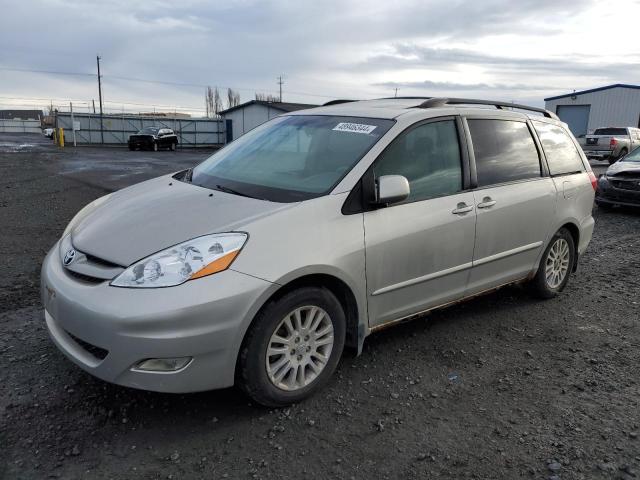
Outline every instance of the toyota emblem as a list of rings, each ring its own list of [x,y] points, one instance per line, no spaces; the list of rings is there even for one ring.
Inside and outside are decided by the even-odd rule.
[[[73,249],[68,250],[65,255],[63,260],[63,264],[66,266],[70,265],[73,261],[74,260],[76,255],[76,251],[72,248]]]

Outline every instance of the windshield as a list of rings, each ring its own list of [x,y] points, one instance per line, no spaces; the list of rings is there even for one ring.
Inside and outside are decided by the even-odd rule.
[[[293,202],[326,195],[390,128],[395,121],[368,118],[308,115],[295,115],[276,118],[249,132],[212,156],[193,170],[192,183],[205,187],[278,202]]]
[[[640,162],[640,147],[638,147],[622,159],[623,162]]]
[[[625,128],[599,128],[595,130],[593,135],[616,136],[626,136],[627,132]]]
[[[138,134],[155,135],[157,135],[159,129],[155,127],[146,127],[144,128],[138,132]]]

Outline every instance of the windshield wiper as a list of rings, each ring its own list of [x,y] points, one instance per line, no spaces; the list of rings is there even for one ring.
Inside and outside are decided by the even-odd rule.
[[[236,190],[222,185],[216,184],[215,187],[216,189],[224,192],[250,198],[259,198]]]

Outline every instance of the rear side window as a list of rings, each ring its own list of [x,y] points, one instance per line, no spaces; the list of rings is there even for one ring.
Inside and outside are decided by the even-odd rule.
[[[517,121],[485,119],[469,119],[468,123],[473,145],[479,187],[540,177],[541,173],[539,156],[537,148],[526,123]]]
[[[585,171],[582,160],[574,143],[564,129],[558,126],[537,121],[533,121],[534,125],[539,137],[548,162],[550,175],[561,175]]]
[[[416,127],[398,136],[388,148],[383,152],[374,165],[374,173],[376,178],[385,175],[403,175],[409,181],[410,195],[406,202],[411,202],[453,194],[462,189],[462,177],[461,156],[456,125],[453,120],[446,120],[427,123]]]

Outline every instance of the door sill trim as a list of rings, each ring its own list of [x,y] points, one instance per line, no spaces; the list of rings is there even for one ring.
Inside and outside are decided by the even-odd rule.
[[[431,311],[448,307],[460,303],[465,302],[474,298],[488,294],[500,289],[506,286],[525,282],[531,279],[532,275],[528,273],[525,277],[498,285],[482,291],[447,302],[395,319],[369,328],[369,333],[373,333],[395,325],[402,322],[409,321],[415,317],[421,316]]]

